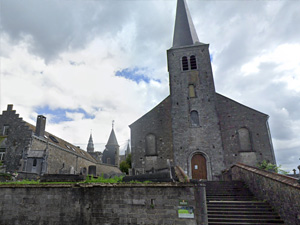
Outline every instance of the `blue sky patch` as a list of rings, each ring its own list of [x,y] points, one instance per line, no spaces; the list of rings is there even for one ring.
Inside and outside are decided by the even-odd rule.
[[[161,81],[157,79],[152,79],[145,75],[144,73],[146,69],[142,68],[134,67],[136,68],[126,68],[122,70],[116,72],[115,75],[115,76],[120,77],[122,77],[126,79],[131,80],[137,83],[138,84],[142,81],[144,81],[146,83],[150,83],[151,80],[157,81],[157,82],[161,83]]]
[[[66,121],[72,121],[72,119],[66,116],[67,112],[72,113],[81,113],[83,114],[85,119],[94,119],[95,117],[94,115],[88,114],[85,110],[81,108],[75,109],[64,109],[60,108],[54,109],[50,109],[49,106],[44,106],[46,107],[40,107],[36,109],[37,113],[40,115],[52,115],[51,122],[56,123],[58,123]]]
[[[213,61],[213,54],[210,54],[210,59],[212,63]]]

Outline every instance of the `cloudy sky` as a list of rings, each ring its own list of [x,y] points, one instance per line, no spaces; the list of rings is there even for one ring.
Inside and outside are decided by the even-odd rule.
[[[122,150],[130,137],[129,125],[165,98],[169,93],[166,52],[171,47],[175,17],[176,0],[43,0],[0,0],[0,86],[0,110],[5,110],[8,104],[14,104],[14,109],[27,121],[34,124],[37,114],[44,114],[47,118],[47,131],[78,145],[85,149],[91,130],[96,150],[102,151],[111,131],[112,121],[115,120],[115,131]],[[217,92],[269,115],[269,121],[277,162],[284,169],[289,171],[300,164],[300,13],[300,1],[296,0],[279,1],[275,0],[245,1],[209,0],[187,0],[200,42],[209,43],[215,82]]]

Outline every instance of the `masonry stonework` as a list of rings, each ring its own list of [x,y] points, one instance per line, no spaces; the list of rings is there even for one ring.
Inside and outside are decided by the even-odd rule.
[[[17,186],[19,187],[0,186],[0,216],[2,225],[23,224],[46,224],[51,225],[58,224],[71,225],[92,224],[115,225],[120,224],[125,225],[130,224],[141,225],[170,224],[177,225],[196,225],[207,224],[207,212],[203,210],[196,201],[201,202],[201,196],[199,187],[188,184],[173,185],[169,184],[152,185],[124,184],[115,185],[103,184],[71,186],[73,185],[63,185]],[[179,218],[178,214],[179,200],[184,200],[188,205],[194,209],[194,216],[191,218]],[[202,201],[206,202],[204,198]]]
[[[146,114],[136,122],[130,125],[131,131],[132,160],[133,166],[138,173],[143,173],[148,172],[152,170],[152,168],[158,171],[169,169],[168,160],[173,161],[172,137],[172,133],[168,131],[172,128],[171,117],[171,101],[170,97],[165,98],[159,105]],[[146,137],[150,134],[154,135],[155,139],[155,149],[156,153],[152,155],[147,155],[146,150]]]

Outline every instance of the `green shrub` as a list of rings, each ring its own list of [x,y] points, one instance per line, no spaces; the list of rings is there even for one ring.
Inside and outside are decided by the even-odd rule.
[[[281,169],[281,165],[278,166],[275,164],[270,163],[265,160],[264,159],[261,163],[257,163],[259,164],[257,165],[259,169],[261,169],[271,172],[273,172],[281,174],[287,174],[289,173]]]

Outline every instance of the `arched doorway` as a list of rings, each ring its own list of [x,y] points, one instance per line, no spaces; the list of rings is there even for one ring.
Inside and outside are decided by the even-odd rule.
[[[192,179],[197,179],[195,180],[203,179],[207,179],[207,171],[206,158],[201,154],[194,154],[191,160],[192,174]]]

